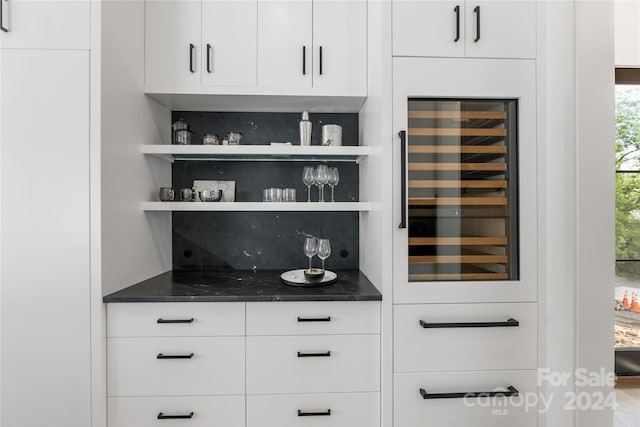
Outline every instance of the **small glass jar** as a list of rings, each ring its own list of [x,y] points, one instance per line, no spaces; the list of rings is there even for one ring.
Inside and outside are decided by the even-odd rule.
[[[240,145],[242,138],[242,133],[238,132],[229,132],[227,136],[228,145]]]
[[[203,145],[219,145],[220,143],[218,135],[215,134],[205,133],[203,137]]]

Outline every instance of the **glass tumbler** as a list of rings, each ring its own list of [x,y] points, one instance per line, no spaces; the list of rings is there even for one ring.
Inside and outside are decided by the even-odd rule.
[[[296,189],[294,188],[285,188],[284,191],[283,201],[286,202],[296,202]]]

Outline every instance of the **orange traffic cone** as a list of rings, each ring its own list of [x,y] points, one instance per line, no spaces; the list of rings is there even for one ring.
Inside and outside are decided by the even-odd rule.
[[[631,307],[628,296],[628,290],[625,290],[622,302],[622,307],[626,309],[627,309]]]
[[[631,310],[634,312],[640,312],[640,306],[638,303],[638,295],[636,292],[632,292],[632,301]]]

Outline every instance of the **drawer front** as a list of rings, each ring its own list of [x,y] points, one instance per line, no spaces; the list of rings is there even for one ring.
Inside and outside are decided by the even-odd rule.
[[[276,335],[351,334],[376,334],[380,332],[380,303],[376,301],[365,301],[361,302],[255,302],[247,303],[247,335]]]
[[[169,336],[222,336],[245,335],[245,314],[243,302],[183,303],[170,302],[168,303],[113,303],[107,304],[107,337],[138,337]]]
[[[108,338],[108,396],[154,396],[243,394],[245,373],[245,345],[243,337],[179,338]]]
[[[438,304],[400,305],[394,307],[394,372],[402,372],[510,369],[532,369],[537,367],[537,308],[535,303],[501,303],[497,304]],[[471,322],[487,322],[489,327],[460,327],[448,323],[461,323],[466,326]],[[519,326],[506,326],[502,323],[496,326],[495,322],[505,322],[509,325],[515,324],[508,319],[515,319]],[[423,328],[421,321],[432,327]]]
[[[537,370],[509,371],[437,373],[402,373],[394,375],[394,426],[399,427],[420,427],[425,426],[444,427],[448,426],[493,427],[537,426],[538,396],[537,390]],[[505,397],[422,398],[420,389],[424,390],[429,397],[429,393],[452,393],[485,392],[504,390],[510,385],[520,392],[518,396]]]
[[[247,396],[247,427],[288,427],[312,427],[328,426],[339,427],[372,427],[380,425],[380,398],[379,393],[343,393],[337,394],[324,393],[318,394],[276,395]]]
[[[378,335],[340,335],[336,336],[295,336],[247,337],[247,394],[289,393],[342,392],[358,392],[379,391],[380,386],[379,373],[379,363],[380,341]]]
[[[111,398],[107,399],[108,411],[108,427],[166,427],[175,426],[204,427],[245,427],[245,396],[194,396],[192,397],[133,397]],[[175,416],[191,416],[190,418],[169,418]]]

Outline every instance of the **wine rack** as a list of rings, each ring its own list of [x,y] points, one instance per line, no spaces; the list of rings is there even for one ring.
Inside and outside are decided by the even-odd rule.
[[[517,169],[517,100],[441,99],[421,99],[409,99],[406,160],[406,182],[409,237],[408,242],[408,281],[477,280],[513,280],[518,278]]]

